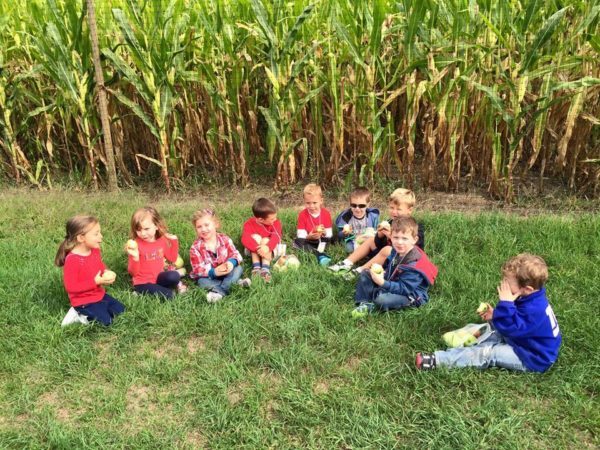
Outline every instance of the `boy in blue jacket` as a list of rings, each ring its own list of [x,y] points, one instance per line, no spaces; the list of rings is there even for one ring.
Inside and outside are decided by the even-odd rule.
[[[357,285],[355,296],[356,308],[351,315],[356,318],[363,317],[376,310],[387,311],[420,306],[428,301],[428,289],[434,282],[438,272],[437,268],[428,258],[424,251],[416,246],[418,239],[418,225],[412,217],[402,216],[393,220],[390,233],[392,247],[391,252],[385,261],[383,267],[375,264],[361,273]]]
[[[366,187],[359,187],[352,191],[350,195],[350,208],[343,211],[337,216],[335,223],[338,230],[338,240],[344,244],[347,253],[352,253],[360,243],[364,241],[367,232],[371,229],[375,231],[378,225],[380,213],[378,209],[369,207],[371,193]]]
[[[554,312],[548,302],[544,285],[548,277],[548,270],[545,262],[541,257],[525,253],[509,259],[502,267],[503,278],[498,288],[499,301],[495,309],[485,303],[486,309],[479,313],[482,319],[491,322],[492,332],[481,337],[475,346],[450,349],[446,351],[437,351],[431,354],[416,353],[416,367],[421,370],[429,370],[438,367],[474,367],[480,369],[491,367],[501,367],[512,370],[526,372],[546,372],[557,359],[562,338]]]

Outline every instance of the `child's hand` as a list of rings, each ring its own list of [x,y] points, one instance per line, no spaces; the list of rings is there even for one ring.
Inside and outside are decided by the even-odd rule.
[[[490,306],[492,305],[488,305],[488,307],[484,312],[480,313],[478,313],[482,320],[486,321],[490,321],[492,318],[494,309]]]
[[[513,294],[509,284],[507,280],[503,279],[497,289],[499,297],[499,300],[510,301],[514,301],[518,298],[519,294]]]
[[[102,273],[102,271],[99,271],[95,277],[94,280],[96,284],[100,286],[105,285],[110,285],[114,283],[116,279],[116,278],[107,279],[103,278]]]
[[[139,261],[139,249],[137,248],[133,248],[127,247],[126,250],[127,254],[131,256],[135,261]]]
[[[271,252],[267,245],[260,245],[258,248],[256,253],[262,258],[269,259]]]
[[[370,275],[373,282],[379,286],[381,286],[385,283],[384,274],[382,273],[378,274],[374,272],[371,270],[369,270]]]
[[[315,229],[310,233],[307,236],[307,240],[312,240],[312,241],[321,239],[322,234],[323,233],[321,233]]]
[[[383,227],[384,228],[378,227],[377,231],[377,235],[379,238],[386,237],[387,239],[391,239],[391,233],[390,229]]]
[[[215,272],[217,276],[224,276],[230,273],[233,269],[233,265],[230,261],[226,261],[226,262],[220,265],[215,268]]]
[[[342,233],[345,235],[343,236],[347,236],[351,234],[352,234],[352,227],[348,224],[347,224],[343,226]]]
[[[164,235],[167,239],[172,240],[178,240],[178,237],[176,235],[168,233],[165,233]]]

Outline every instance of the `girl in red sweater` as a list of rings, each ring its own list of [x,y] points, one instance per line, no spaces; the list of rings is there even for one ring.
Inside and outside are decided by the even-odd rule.
[[[170,262],[175,262],[178,257],[178,251],[179,245],[177,236],[168,233],[166,224],[155,208],[147,206],[136,210],[131,219],[131,237],[135,244],[130,241],[127,246],[128,260],[128,271],[132,277],[134,290],[141,294],[147,294],[160,295],[168,299],[173,299],[175,289],[182,293],[186,290],[186,286],[181,282],[181,274],[175,270],[164,271],[165,259]]]
[[[58,250],[55,259],[55,264],[63,269],[63,275],[65,288],[72,306],[63,321],[63,325],[78,322],[86,323],[90,320],[98,321],[107,326],[112,323],[113,318],[125,310],[124,305],[106,293],[104,287],[113,283],[117,275],[107,269],[101,258],[100,247],[102,236],[98,219],[92,216],[79,215],[70,219],[66,225],[66,235]]]

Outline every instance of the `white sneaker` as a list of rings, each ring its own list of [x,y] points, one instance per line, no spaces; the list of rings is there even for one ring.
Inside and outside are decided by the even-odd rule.
[[[62,327],[75,323],[79,323],[87,325],[89,323],[86,316],[78,313],[72,306],[63,319],[61,326]]]
[[[347,262],[343,261],[336,264],[329,266],[328,269],[333,271],[334,272],[347,272],[351,270],[353,265],[352,263],[348,264]]]
[[[216,303],[220,301],[223,297],[224,296],[216,292],[214,292],[212,291],[207,293],[207,302],[210,303]]]
[[[240,286],[246,288],[250,287],[252,283],[250,279],[251,278],[244,278],[239,280],[238,279],[237,284]]]
[[[182,282],[180,281],[177,286],[176,289],[179,295],[180,294],[185,294],[188,290],[187,286]]]

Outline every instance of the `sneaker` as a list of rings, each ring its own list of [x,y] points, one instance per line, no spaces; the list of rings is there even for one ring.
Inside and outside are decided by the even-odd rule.
[[[216,303],[220,301],[223,297],[223,295],[219,293],[212,291],[211,291],[207,293],[207,302],[210,303]]]
[[[328,269],[334,272],[347,272],[351,270],[352,268],[352,264],[348,264],[343,261],[340,262],[335,264],[328,267]]]
[[[260,272],[260,277],[266,282],[264,283],[269,283],[271,280],[271,273],[269,269],[262,269]]]
[[[331,258],[326,256],[322,256],[318,258],[319,265],[325,267],[329,266],[331,262]]]
[[[359,319],[366,318],[371,312],[373,308],[373,304],[367,303],[361,303],[360,305],[353,310],[351,314],[354,319]]]
[[[422,370],[424,371],[428,370],[432,370],[436,368],[435,354],[430,354],[418,352],[415,358],[415,365],[418,370]]]
[[[177,286],[176,289],[178,293],[179,294],[183,294],[187,292],[188,291],[188,287],[182,282],[180,281]]]
[[[72,306],[63,319],[61,323],[61,327],[76,323],[87,324],[89,323],[87,318],[84,314],[79,314]]]
[[[250,278],[244,278],[239,280],[238,279],[237,284],[240,286],[245,288],[249,288],[250,287],[252,283]]]

